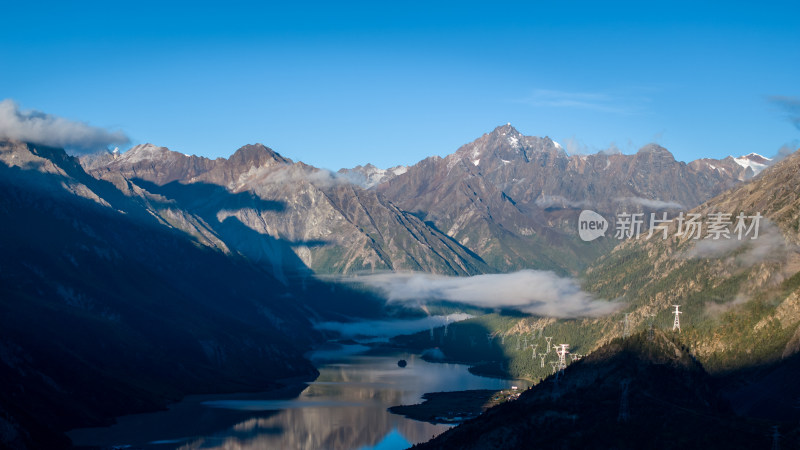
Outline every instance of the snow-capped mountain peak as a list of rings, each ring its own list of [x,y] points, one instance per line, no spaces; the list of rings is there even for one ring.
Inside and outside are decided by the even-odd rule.
[[[753,171],[754,175],[756,175],[766,168],[772,160],[754,152],[737,158],[733,158],[736,163],[741,166],[745,168],[750,167]]]

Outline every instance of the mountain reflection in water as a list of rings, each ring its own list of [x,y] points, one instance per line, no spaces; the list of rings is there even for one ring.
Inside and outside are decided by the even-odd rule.
[[[75,430],[69,434],[77,445],[119,446],[124,445],[147,448],[213,449],[218,448],[261,449],[265,448],[330,449],[400,449],[427,440],[450,427],[420,422],[389,413],[386,408],[395,405],[420,403],[422,394],[429,392],[475,389],[501,389],[520,382],[479,377],[469,373],[464,365],[427,363],[416,355],[407,353],[378,356],[353,354],[358,346],[345,346],[337,352],[327,350],[310,355],[320,371],[320,377],[303,390],[297,398],[276,400],[264,394],[238,394],[234,396],[191,397],[164,412],[122,417],[117,425],[107,428]],[[204,430],[165,430],[165,425],[176,415],[202,417]],[[408,360],[408,366],[402,369],[396,364],[399,359]]]

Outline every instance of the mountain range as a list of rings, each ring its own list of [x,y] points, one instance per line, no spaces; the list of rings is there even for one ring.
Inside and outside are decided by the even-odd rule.
[[[431,227],[414,215],[400,209],[374,191],[362,189],[327,171],[291,161],[261,144],[241,147],[229,159],[219,158],[215,160],[186,155],[148,144],[135,147],[117,157],[90,158],[83,161],[87,171],[99,179],[106,180],[133,196],[165,223],[192,235],[205,245],[242,254],[252,261],[271,267],[279,278],[284,279],[290,273],[353,273],[383,270],[413,270],[452,275],[468,275],[492,271],[482,260],[446,235]],[[230,203],[230,193],[248,195],[260,202],[270,202],[274,207],[259,208],[247,203]]]
[[[384,301],[367,292],[320,280],[313,275],[347,275],[388,270],[461,276],[534,268],[566,274],[586,273],[587,288],[601,297],[630,297],[632,325],[640,328],[646,309],[675,301],[663,283],[687,283],[679,295],[706,294],[713,286],[703,280],[736,280],[763,303],[747,318],[755,321],[753,338],[764,335],[775,341],[766,351],[737,359],[739,366],[773,362],[777,351],[794,352],[785,341],[795,333],[796,261],[789,251],[782,260],[766,259],[724,276],[720,265],[708,264],[708,270],[658,257],[680,243],[622,244],[607,238],[588,244],[577,237],[577,212],[587,207],[607,216],[624,209],[644,212],[696,207],[702,209],[721,201],[737,206],[729,195],[747,195],[784,235],[796,224],[796,159],[789,158],[753,178],[769,161],[758,156],[677,162],[667,150],[652,144],[633,154],[568,155],[550,138],[526,137],[506,124],[443,158],[431,157],[412,166],[381,170],[369,165],[334,173],[294,161],[260,144],[243,146],[227,158],[211,159],[179,153],[147,143],[128,150],[72,158],[62,149],[8,140],[0,141],[0,378],[5,388],[0,394],[0,426],[3,445],[12,448],[61,448],[70,444],[63,433],[70,428],[109,424],[114,416],[159,408],[190,393],[246,391],[269,388],[283,377],[314,378],[316,370],[302,354],[327,336],[313,328],[315,322],[387,316]],[[543,318],[503,318],[497,328],[517,336],[544,322],[566,339],[579,336],[586,352],[619,335],[618,316],[606,319],[559,321]],[[753,303],[726,297],[718,302],[724,320],[736,322]],[[660,276],[632,264],[651,257],[659,267],[680,275],[659,284]],[[509,353],[503,371],[516,376],[530,374],[527,363]],[[719,354],[707,334],[696,335],[700,357]],[[724,342],[741,343],[735,332],[723,327]],[[714,367],[731,368],[731,357]],[[687,302],[687,315],[700,307]],[[686,279],[691,273],[702,273],[703,279]]]
[[[240,253],[274,267],[280,279],[282,270],[342,274],[388,270],[418,271],[450,275],[471,275],[531,268],[575,274],[609,248],[584,245],[577,237],[574,211],[583,207],[610,214],[622,208],[638,211],[665,208],[691,208],[755,174],[764,158],[754,154],[737,159],[699,160],[688,164],[676,161],[666,149],[652,144],[633,155],[604,154],[568,156],[559,145],[548,138],[527,137],[505,124],[444,158],[430,157],[410,167],[398,166],[384,171],[369,164],[333,173],[291,160],[260,144],[242,147],[229,158],[210,159],[182,154],[149,144],[137,146],[121,154],[94,155],[80,159],[88,173],[140,198],[149,210],[170,225],[190,233],[206,245]],[[199,185],[220,186],[219,194],[248,192],[263,200],[283,202],[281,211],[224,204],[211,192],[198,195],[181,192]],[[291,244],[283,247],[266,246],[223,224],[229,216],[251,230]],[[169,204],[156,205],[152,196],[158,196]]]
[[[566,343],[577,357],[566,359],[576,367],[565,372],[564,383],[572,387],[555,394],[549,382],[520,397],[521,403],[475,419],[421,447],[438,448],[458,442],[467,449],[484,441],[484,448],[514,448],[520,438],[531,445],[555,445],[552,429],[562,430],[562,438],[580,448],[672,448],[677,443],[690,448],[716,447],[713,442],[686,441],[674,431],[705,437],[700,430],[690,431],[701,420],[713,419],[715,430],[743,421],[724,436],[739,436],[725,446],[748,448],[768,444],[767,434],[771,425],[793,430],[800,416],[796,407],[800,392],[796,382],[800,343],[800,150],[764,169],[759,175],[728,190],[686,212],[673,212],[671,222],[649,239],[644,236],[627,239],[592,263],[582,274],[583,287],[597,297],[618,301],[622,311],[605,317],[563,320],[494,314],[451,325],[451,333],[461,337],[460,341],[442,339],[439,346],[445,358],[475,364],[474,372],[553,381],[551,367],[556,353],[546,347],[551,343]],[[627,379],[632,383],[648,382],[635,370],[608,376],[612,384],[583,375],[587,363],[606,358],[603,371],[614,366],[623,353],[648,351],[650,339],[663,342],[664,337],[679,348],[675,355],[687,355],[707,378],[709,397],[673,411],[678,415],[661,418],[675,424],[674,429],[659,429],[647,424],[647,435],[614,422],[622,393],[618,384]],[[670,408],[678,406],[672,396],[642,386],[640,416],[632,419],[633,426],[661,416],[659,410],[645,410],[648,401]],[[709,220],[729,218],[728,235],[715,240]],[[704,225],[699,234],[690,231],[685,222],[676,219],[696,214]],[[427,339],[425,332],[395,342],[417,348]],[[586,422],[586,414],[594,418],[591,405],[604,405],[607,409],[597,412],[596,423],[608,425],[598,428]],[[740,214],[747,220],[740,239],[735,225]],[[486,335],[503,336],[486,344],[477,339]],[[675,374],[684,386],[695,385],[686,376]],[[531,345],[539,346],[541,362],[532,356]],[[716,412],[700,410],[714,404],[723,408]],[[554,422],[532,420],[545,414]],[[680,312],[679,323],[675,324],[675,304]],[[637,347],[624,349],[630,339]],[[796,433],[785,438],[797,442]],[[570,420],[581,424],[572,430]],[[603,430],[613,430],[605,439]],[[662,357],[672,352],[661,349]]]
[[[624,211],[634,212],[694,207],[753,175],[753,170],[742,166],[718,165],[679,162],[664,148],[651,143],[632,155],[602,153],[568,156],[560,145],[548,138],[524,136],[510,125],[504,125],[463,146],[445,158],[431,157],[411,167],[404,173],[378,185],[374,188],[402,208],[416,213],[480,256],[493,267],[503,272],[528,268],[554,270],[561,273],[575,274],[609,248],[597,245],[586,246],[577,237],[577,211],[588,209],[610,215]]]

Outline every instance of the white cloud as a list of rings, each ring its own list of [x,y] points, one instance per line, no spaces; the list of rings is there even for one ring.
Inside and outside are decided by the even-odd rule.
[[[800,140],[795,139],[790,142],[788,142],[781,146],[776,154],[768,163],[768,165],[773,165],[794,153],[800,148]]]
[[[622,203],[631,203],[640,205],[652,209],[682,209],[685,207],[677,202],[667,201],[663,201],[655,199],[650,199],[639,197],[618,197],[613,200]]]
[[[734,308],[747,302],[749,299],[748,297],[742,294],[737,294],[733,300],[728,302],[722,303],[710,302],[706,304],[705,309],[706,314],[713,317],[716,317]]]
[[[272,171],[264,178],[264,182],[279,184],[301,181],[306,181],[320,188],[327,188],[341,185],[352,184],[350,180],[331,171],[326,169],[319,169],[299,164],[287,166],[276,171]]]
[[[590,294],[583,291],[574,279],[560,277],[549,271],[524,270],[516,273],[479,275],[470,277],[454,277],[417,273],[390,273],[376,274],[343,279],[343,281],[363,283],[382,292],[389,301],[395,302],[419,304],[427,301],[444,300],[463,303],[485,308],[507,308],[543,316],[561,318],[569,318],[606,315],[616,311],[623,305],[619,303],[596,299]]]
[[[711,239],[699,239],[694,246],[685,253],[684,258],[720,258],[729,256],[738,251],[735,260],[740,266],[747,267],[766,261],[778,261],[785,257],[788,252],[797,251],[797,247],[786,241],[778,226],[767,219],[762,219],[759,228],[759,236],[752,240],[750,235],[740,240],[735,233],[731,233],[731,239],[722,238],[717,240]]]
[[[536,205],[541,208],[584,208],[590,206],[590,201],[572,201],[562,196],[556,195],[543,195],[535,200]]]
[[[529,98],[523,99],[523,102],[534,106],[550,108],[570,108],[590,110],[609,113],[629,113],[631,108],[620,105],[620,99],[616,98],[604,93],[578,92],[572,92],[544,89],[535,89]]]
[[[20,110],[19,105],[11,99],[0,101],[0,138],[4,138],[63,148],[79,152],[90,152],[105,149],[112,145],[121,145],[129,142],[129,138],[122,131],[110,131],[90,125],[84,122],[78,122],[33,110]]]

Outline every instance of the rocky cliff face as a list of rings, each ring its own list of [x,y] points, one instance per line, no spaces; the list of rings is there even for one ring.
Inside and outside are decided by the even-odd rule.
[[[211,160],[185,155],[149,145],[135,147],[110,162],[86,164],[91,174],[113,183],[122,190],[146,203],[149,210],[171,226],[188,232],[204,244],[227,251],[238,252],[256,262],[271,266],[279,278],[286,279],[287,272],[352,273],[381,270],[414,270],[453,275],[477,274],[492,270],[481,259],[435,228],[397,207],[375,191],[367,191],[330,172],[292,161],[261,145],[249,145],[238,150],[228,159]]]
[[[428,158],[411,167],[404,173],[377,185],[375,189],[402,208],[417,213],[501,271],[523,268],[543,268],[575,273],[609,248],[582,245],[577,238],[577,215],[582,208],[613,216],[618,212],[633,212],[693,207],[729,188],[748,175],[739,172],[714,170],[703,164],[687,164],[675,160],[669,151],[657,145],[646,146],[634,155],[610,154],[576,155],[568,156],[560,146],[549,138],[523,136],[510,125],[504,125],[464,146],[445,158]]]

